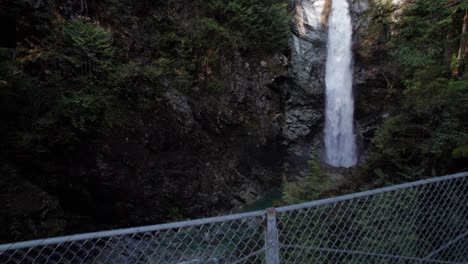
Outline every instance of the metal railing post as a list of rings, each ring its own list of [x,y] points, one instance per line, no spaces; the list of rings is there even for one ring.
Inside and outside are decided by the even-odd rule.
[[[266,260],[266,264],[280,264],[279,257],[279,250],[278,231],[276,223],[276,212],[275,208],[270,208],[266,210],[267,218],[267,230],[265,234],[265,244],[266,248],[265,250]]]

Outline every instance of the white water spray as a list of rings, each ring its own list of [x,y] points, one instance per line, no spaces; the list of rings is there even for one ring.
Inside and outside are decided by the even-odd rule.
[[[347,0],[332,0],[332,8],[329,19],[328,46],[328,50],[326,68],[326,101],[325,142],[326,162],[333,166],[342,167],[349,167],[357,164],[357,158],[356,141],[353,129],[354,103],[352,88],[353,79],[352,74],[353,69],[352,64],[352,28],[350,12]]]

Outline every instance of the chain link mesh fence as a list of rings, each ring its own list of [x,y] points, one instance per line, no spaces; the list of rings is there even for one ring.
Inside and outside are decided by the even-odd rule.
[[[408,263],[468,263],[468,172],[339,197],[262,211],[167,224],[23,242],[0,246],[0,263],[12,264],[81,263],[89,264],[126,263],[169,263],[190,264],[213,263]]]
[[[286,209],[279,208],[277,213],[280,245],[280,256],[284,263],[468,263],[468,190],[467,177],[429,183],[422,185],[348,199],[311,207],[294,207]]]
[[[199,224],[188,222],[166,228],[162,226],[149,227],[142,231],[129,229],[117,235],[108,236],[104,233],[96,233],[89,238],[83,239],[70,237],[59,243],[42,243],[38,241],[37,246],[26,247],[0,252],[0,263],[42,264],[53,263],[84,263],[109,264],[138,263],[182,263],[186,264],[223,263],[258,263],[264,258],[265,224],[265,215],[254,216],[248,215],[232,219],[220,219]]]

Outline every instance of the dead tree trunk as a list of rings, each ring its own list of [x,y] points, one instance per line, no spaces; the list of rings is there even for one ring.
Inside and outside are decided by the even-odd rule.
[[[463,75],[465,68],[467,53],[468,49],[467,47],[468,21],[468,9],[466,9],[465,15],[463,21],[463,27],[461,35],[460,45],[457,59],[457,63],[456,76],[460,77]]]

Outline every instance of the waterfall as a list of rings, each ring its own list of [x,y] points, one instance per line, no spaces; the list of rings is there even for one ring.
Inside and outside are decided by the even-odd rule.
[[[347,0],[332,0],[332,8],[329,19],[329,27],[327,48],[326,79],[326,96],[325,147],[326,157],[325,161],[331,165],[339,167],[349,167],[357,164],[357,158],[356,141],[353,129],[354,101],[352,91],[352,86],[353,80],[352,73],[353,69],[352,64],[352,28],[350,12]]]

